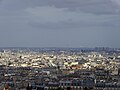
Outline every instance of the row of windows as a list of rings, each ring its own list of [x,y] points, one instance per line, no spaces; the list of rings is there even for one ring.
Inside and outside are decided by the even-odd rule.
[[[81,86],[81,83],[60,83],[60,86]]]

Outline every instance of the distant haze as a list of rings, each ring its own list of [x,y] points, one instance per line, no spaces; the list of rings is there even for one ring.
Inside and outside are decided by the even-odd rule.
[[[103,47],[114,47],[112,48],[120,47],[120,0],[0,0],[0,47],[94,47],[98,46]]]

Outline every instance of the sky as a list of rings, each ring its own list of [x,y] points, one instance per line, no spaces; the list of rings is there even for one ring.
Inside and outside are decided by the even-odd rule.
[[[0,0],[0,47],[105,47],[120,48],[120,0]]]

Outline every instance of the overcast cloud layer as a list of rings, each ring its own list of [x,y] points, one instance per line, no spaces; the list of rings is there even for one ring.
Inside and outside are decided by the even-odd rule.
[[[0,47],[94,47],[98,46],[113,47],[120,47],[120,0],[0,0]]]

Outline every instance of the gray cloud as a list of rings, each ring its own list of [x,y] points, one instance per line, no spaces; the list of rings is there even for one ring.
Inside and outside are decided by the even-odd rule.
[[[86,46],[84,47],[101,46],[119,47],[120,44],[118,38],[120,38],[119,34],[120,32],[119,27],[120,29],[120,1],[118,0],[1,0],[0,3],[0,42],[1,42],[0,46],[36,46],[40,47],[40,46],[44,47],[55,46],[62,47],[60,46],[67,47],[65,46],[75,47]]]
[[[75,22],[69,21],[67,22],[61,22],[55,23],[51,22],[43,23],[31,22],[28,24],[32,26],[32,27],[45,29],[56,30],[72,29],[77,29],[87,27],[110,27],[114,28],[118,27],[119,29],[120,25],[119,21],[111,22],[113,23],[105,22],[87,22],[86,24],[85,20],[83,23],[83,21],[79,22]]]
[[[32,8],[38,6],[36,7],[43,6],[54,6],[58,8],[68,8],[69,10],[78,11],[82,11],[87,13],[102,14],[113,14],[117,13],[116,14],[120,12],[118,7],[115,5],[119,5],[119,0],[33,0],[35,1],[31,0],[2,0],[2,3],[1,8],[3,7],[5,9],[18,10],[27,8],[31,7]]]

